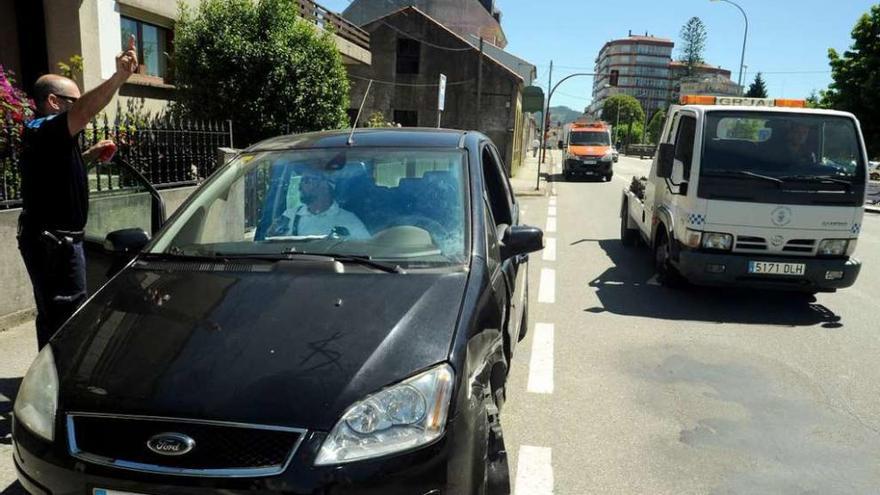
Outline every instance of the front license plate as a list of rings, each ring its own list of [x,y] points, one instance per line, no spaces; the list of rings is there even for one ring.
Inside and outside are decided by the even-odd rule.
[[[756,274],[778,275],[791,276],[801,276],[805,275],[806,265],[797,263],[780,263],[772,262],[750,261],[749,264],[749,274]]]
[[[585,160],[582,162],[586,165],[595,165],[597,162],[594,160]]]
[[[93,489],[92,495],[146,495],[144,494],[134,493],[130,492],[114,491],[116,490],[101,489],[95,488],[97,489]]]

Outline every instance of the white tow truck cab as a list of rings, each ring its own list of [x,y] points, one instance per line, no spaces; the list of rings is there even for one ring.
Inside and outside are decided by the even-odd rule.
[[[858,120],[850,113],[805,108],[804,101],[704,96],[682,96],[681,105],[671,107],[648,178],[635,179],[624,192],[621,213],[621,237],[624,244],[635,245],[640,238],[652,249],[660,282],[672,285],[683,279],[698,285],[759,287],[815,293],[832,291],[854,285],[861,263],[853,257],[863,220],[868,158]]]

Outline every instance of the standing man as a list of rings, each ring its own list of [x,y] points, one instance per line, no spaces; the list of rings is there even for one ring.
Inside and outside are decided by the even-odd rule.
[[[111,100],[116,92],[137,69],[135,41],[132,35],[127,50],[116,57],[116,72],[112,77],[81,96],[75,81],[56,75],[44,75],[37,80],[34,87],[34,98],[38,117],[26,125],[21,163],[23,208],[19,221],[19,247],[32,283],[37,310],[36,324],[38,345],[42,349],[54,333],[86,299],[85,261],[82,243],[88,212],[88,180],[84,162],[96,160],[100,156],[104,157],[116,147],[111,141],[102,141],[83,153],[80,149],[77,136],[86,126]]]
[[[538,150],[540,147],[540,141],[536,138],[532,140],[531,144],[533,151],[533,158],[537,157]]]

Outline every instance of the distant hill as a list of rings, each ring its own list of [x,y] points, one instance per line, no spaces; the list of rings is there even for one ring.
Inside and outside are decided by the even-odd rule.
[[[550,115],[552,126],[556,126],[556,122],[561,122],[563,125],[574,122],[584,114],[582,112],[573,110],[566,106],[555,106],[550,108]]]

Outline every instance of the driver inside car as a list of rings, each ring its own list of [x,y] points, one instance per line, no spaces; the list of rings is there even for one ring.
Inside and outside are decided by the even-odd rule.
[[[335,181],[323,171],[308,169],[302,173],[299,185],[300,198],[302,203],[299,207],[287,209],[283,215],[278,219],[272,229],[272,236],[324,236],[335,235],[355,239],[367,239],[372,237],[363,223],[355,214],[340,207],[335,200]]]

